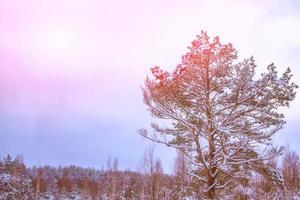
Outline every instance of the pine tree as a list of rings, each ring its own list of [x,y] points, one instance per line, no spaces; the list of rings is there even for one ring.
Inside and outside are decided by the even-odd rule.
[[[172,73],[164,71],[158,67],[152,67],[153,78],[147,78],[142,89],[145,103],[153,117],[166,120],[163,127],[154,122],[151,126],[155,130],[151,134],[145,129],[138,130],[143,136],[157,143],[161,143],[179,150],[185,154],[192,167],[189,171],[194,187],[200,189],[203,197],[216,200],[224,188],[234,188],[246,180],[250,173],[259,173],[272,182],[283,189],[283,180],[279,173],[268,164],[269,160],[281,154],[282,149],[272,145],[272,136],[280,130],[285,123],[283,114],[279,112],[278,108],[288,106],[295,97],[297,85],[291,82],[292,75],[289,68],[279,77],[274,64],[268,65],[267,72],[255,78],[255,70],[256,66],[253,57],[237,62],[237,52],[231,44],[221,44],[218,37],[210,38],[206,32],[202,32],[193,42],[187,53],[182,57],[182,61]]]
[[[12,160],[11,156],[8,155],[4,160],[2,165],[0,165],[0,199],[8,199],[6,200],[21,199],[26,200],[33,199],[33,195],[32,197],[33,192],[32,187],[31,188],[32,183],[29,176],[27,172],[26,166],[24,165],[23,161],[19,155],[15,160]]]

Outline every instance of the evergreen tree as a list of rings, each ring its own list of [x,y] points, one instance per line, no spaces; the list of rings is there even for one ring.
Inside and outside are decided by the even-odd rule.
[[[205,31],[193,41],[189,50],[182,58],[181,62],[172,73],[163,70],[158,67],[151,68],[154,79],[147,77],[143,89],[144,102],[148,107],[151,115],[159,119],[165,119],[164,127],[153,122],[152,127],[154,131],[150,134],[145,128],[139,131],[143,136],[157,143],[162,143],[175,148],[184,153],[192,167],[189,172],[192,178],[193,187],[200,190],[205,197],[211,199],[219,198],[225,188],[234,188],[246,181],[251,173],[257,173],[272,181],[280,188],[284,188],[282,176],[267,162],[271,159],[281,154],[282,149],[272,146],[272,136],[280,130],[285,123],[283,114],[279,112],[278,108],[288,106],[295,97],[296,85],[290,81],[292,75],[289,68],[279,77],[274,64],[268,65],[267,72],[255,79],[255,70],[256,66],[253,57],[237,62],[237,52],[231,44],[221,44],[218,37],[210,38]]]
[[[10,155],[8,155],[4,160],[0,167],[0,199],[11,200],[20,199],[24,200],[28,200],[33,199],[33,191],[31,185],[31,180],[27,172],[26,166],[24,164],[21,158],[22,157],[18,157],[14,160],[13,161]]]

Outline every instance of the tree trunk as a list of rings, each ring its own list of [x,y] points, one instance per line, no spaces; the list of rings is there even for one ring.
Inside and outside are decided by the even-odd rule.
[[[214,162],[215,158],[214,159],[215,153],[215,149],[213,128],[212,115],[212,110],[210,102],[210,88],[209,65],[209,59],[208,59],[206,67],[206,104],[207,108],[206,109],[207,123],[209,127],[208,128],[208,137],[209,153],[208,157],[209,161],[208,183],[208,188],[207,195],[209,199],[215,199],[215,185],[214,187],[216,176],[216,167]]]

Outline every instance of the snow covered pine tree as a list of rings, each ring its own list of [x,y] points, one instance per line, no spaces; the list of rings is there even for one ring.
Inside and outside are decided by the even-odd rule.
[[[171,74],[157,67],[151,69],[154,79],[147,78],[142,89],[145,103],[153,117],[166,120],[164,128],[155,123],[151,124],[154,130],[151,134],[145,129],[140,129],[139,134],[157,143],[161,143],[182,151],[187,157],[192,167],[189,172],[194,183],[192,188],[195,193],[196,199],[219,199],[220,195],[225,198],[225,190],[232,191],[245,183],[251,175],[258,174],[271,181],[280,188],[284,188],[283,180],[279,173],[268,164],[268,160],[281,154],[282,149],[272,146],[272,136],[282,128],[285,123],[283,114],[278,111],[278,107],[288,107],[290,102],[295,98],[297,85],[291,82],[291,73],[289,67],[280,78],[273,63],[267,67],[267,73],[263,73],[260,77],[255,78],[255,63],[253,57],[237,62],[237,52],[231,44],[221,44],[218,37],[210,38],[204,31],[193,41],[188,53],[182,57],[182,61]]]

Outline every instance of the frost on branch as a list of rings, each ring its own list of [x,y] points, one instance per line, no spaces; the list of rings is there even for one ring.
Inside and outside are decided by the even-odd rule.
[[[145,137],[155,142],[165,144],[181,151],[188,159],[190,166],[189,173],[192,178],[191,188],[195,188],[204,194],[210,199],[217,198],[217,194],[221,194],[227,188],[234,188],[238,186],[253,174],[257,173],[270,180],[279,188],[284,189],[282,178],[278,172],[266,163],[281,154],[282,149],[272,146],[272,136],[280,130],[285,123],[283,114],[279,112],[278,108],[288,106],[295,97],[297,85],[291,82],[292,75],[289,68],[279,77],[274,64],[270,64],[260,78],[254,79],[256,65],[253,56],[240,62],[237,61],[237,52],[231,44],[221,44],[218,36],[212,39],[203,31],[193,42],[186,54],[182,56],[181,62],[173,72],[167,72],[156,66],[151,69],[154,79],[147,77],[143,90],[144,101],[153,117],[166,120],[170,127],[163,127],[157,124],[152,123],[153,134],[144,129],[139,132]]]

